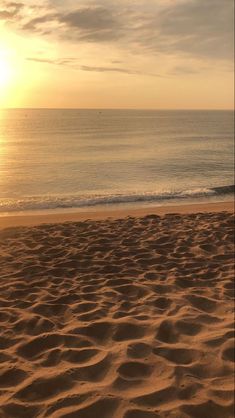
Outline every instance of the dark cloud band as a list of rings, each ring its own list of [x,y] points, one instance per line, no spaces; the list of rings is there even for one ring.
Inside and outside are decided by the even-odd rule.
[[[173,3],[165,3],[154,0],[136,0],[132,2],[127,1],[118,3],[113,0],[99,2],[87,0],[87,6],[76,8],[78,2],[70,0],[70,11],[58,6],[59,2],[51,0],[50,5],[42,11],[35,6],[32,19],[28,19],[23,15],[22,10],[28,4],[10,2],[6,2],[4,10],[0,10],[0,19],[13,21],[18,28],[25,31],[58,38],[71,42],[108,43],[113,42],[116,47],[135,50],[142,54],[182,54],[202,59],[233,60],[233,11],[234,7],[233,0],[177,0]]]

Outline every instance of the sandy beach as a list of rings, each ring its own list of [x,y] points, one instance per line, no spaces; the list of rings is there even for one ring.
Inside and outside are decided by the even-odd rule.
[[[0,325],[0,418],[137,418],[232,418],[234,410],[233,301],[233,203],[228,203],[100,212],[21,217],[0,217],[0,264],[1,268]]]

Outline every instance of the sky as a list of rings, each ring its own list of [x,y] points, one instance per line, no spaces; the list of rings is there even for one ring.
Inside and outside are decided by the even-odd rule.
[[[172,109],[233,109],[234,97],[233,78],[234,70],[233,64],[234,52],[233,39],[234,25],[233,0],[80,0],[28,0],[16,1],[0,0],[0,107],[59,108],[131,108]]]

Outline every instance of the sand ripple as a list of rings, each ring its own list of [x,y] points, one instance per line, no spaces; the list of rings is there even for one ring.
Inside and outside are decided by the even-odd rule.
[[[0,232],[1,293],[0,298],[0,418],[233,418],[234,329],[233,331],[233,218],[228,212],[182,215],[172,214],[161,217],[154,215],[137,218],[44,225],[31,228],[6,229]]]

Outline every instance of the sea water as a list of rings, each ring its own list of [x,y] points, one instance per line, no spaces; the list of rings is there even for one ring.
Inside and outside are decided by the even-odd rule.
[[[56,109],[0,109],[0,213],[10,213],[30,211],[72,210],[78,208],[92,208],[130,205],[135,206],[181,204],[203,201],[222,201],[231,200],[233,191],[233,180],[234,156],[233,149],[234,127],[232,111],[205,111],[116,110]]]

